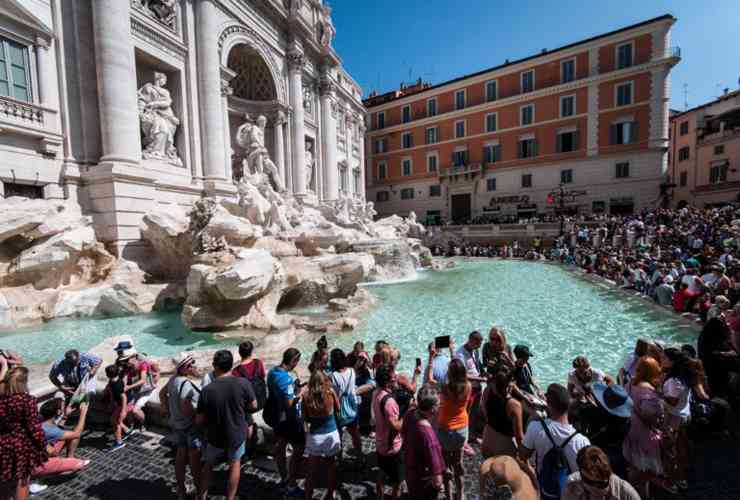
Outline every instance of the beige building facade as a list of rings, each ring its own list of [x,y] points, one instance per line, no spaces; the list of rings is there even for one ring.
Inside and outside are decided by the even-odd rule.
[[[719,205],[732,202],[740,202],[740,89],[732,92],[727,91],[717,99],[681,113],[674,113],[670,119],[671,146],[670,151],[670,168],[673,188],[672,197],[672,204],[679,207],[688,204],[700,207]]]

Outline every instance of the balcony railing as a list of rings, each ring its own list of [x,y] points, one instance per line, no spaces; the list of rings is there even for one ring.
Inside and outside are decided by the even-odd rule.
[[[453,166],[439,170],[439,178],[453,178],[459,176],[472,177],[483,173],[483,165],[479,163],[472,164]]]
[[[16,124],[40,128],[44,126],[44,109],[33,104],[0,95],[0,121],[6,121]]]
[[[710,133],[705,134],[698,137],[698,144],[703,144],[708,142],[712,142],[725,139],[732,137],[736,135],[740,135],[740,125],[732,128],[728,128],[721,131],[717,131]]]

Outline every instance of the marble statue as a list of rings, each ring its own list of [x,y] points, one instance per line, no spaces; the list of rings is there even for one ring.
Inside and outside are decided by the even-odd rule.
[[[319,40],[321,45],[326,48],[329,48],[336,34],[336,30],[331,18],[331,7],[325,4],[321,6],[321,17],[319,21]]]
[[[305,173],[306,177],[306,190],[313,192],[311,183],[313,179],[314,169],[314,161],[312,149],[310,142],[305,142],[305,154],[306,169]]]
[[[236,141],[238,145],[246,150],[246,157],[243,161],[243,171],[245,178],[248,173],[252,175],[266,175],[273,184],[277,192],[284,192],[285,188],[279,174],[279,170],[270,158],[264,140],[264,131],[267,121],[264,115],[260,115],[253,124],[247,115],[247,121],[238,128],[236,134]]]
[[[168,78],[164,73],[154,72],[154,83],[147,83],[138,90],[138,105],[143,139],[142,143],[143,149],[143,158],[148,159],[160,159],[182,165],[174,141],[174,137],[180,121],[175,115],[172,109],[172,99],[169,92],[165,87]]]
[[[142,0],[142,6],[149,9],[149,11],[153,13],[156,18],[167,26],[173,26],[174,24],[176,13],[176,6],[177,0]]]
[[[373,222],[376,215],[377,215],[377,211],[374,208],[374,202],[370,201],[366,203],[364,210],[364,215],[367,221],[369,222]]]
[[[425,234],[426,230],[422,224],[417,221],[417,217],[414,211],[410,211],[410,212],[405,222],[406,222],[408,229],[407,233],[408,237],[420,239]]]

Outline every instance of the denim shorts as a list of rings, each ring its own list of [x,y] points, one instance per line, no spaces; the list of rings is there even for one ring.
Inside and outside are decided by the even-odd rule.
[[[438,439],[443,450],[447,452],[452,452],[461,450],[467,442],[468,436],[468,428],[464,426],[464,428],[452,430],[448,430],[438,429],[437,432]]]
[[[229,462],[239,460],[241,459],[245,452],[245,444],[243,441],[240,446],[234,449],[230,449],[228,450],[216,447],[210,444],[207,444],[205,453],[203,457],[203,461],[211,465],[216,463],[225,457]]]
[[[174,429],[169,437],[170,440],[174,443],[177,448],[186,448],[194,450],[203,448],[203,438],[201,432],[193,428],[189,428],[181,430]]]

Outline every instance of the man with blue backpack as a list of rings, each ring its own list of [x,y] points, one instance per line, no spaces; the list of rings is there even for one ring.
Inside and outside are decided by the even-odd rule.
[[[522,459],[527,460],[535,454],[537,475],[542,500],[559,500],[569,475],[579,470],[577,462],[577,454],[580,449],[590,445],[589,438],[579,433],[568,421],[568,411],[571,401],[567,388],[559,384],[551,384],[546,392],[547,411],[549,418],[542,420],[532,421],[529,425],[519,452]]]

